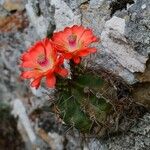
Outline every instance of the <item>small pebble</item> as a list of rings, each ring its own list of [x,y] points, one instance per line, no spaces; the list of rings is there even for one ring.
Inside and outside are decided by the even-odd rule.
[[[146,4],[144,4],[140,7],[143,9],[147,8],[146,7]]]

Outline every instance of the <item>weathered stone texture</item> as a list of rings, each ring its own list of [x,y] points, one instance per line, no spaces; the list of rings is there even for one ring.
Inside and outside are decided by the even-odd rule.
[[[150,51],[150,0],[136,0],[134,4],[127,6],[127,10],[123,9],[114,13],[113,17],[110,16],[111,12],[110,6],[111,0],[43,0],[27,0],[26,9],[31,24],[22,25],[25,16],[19,12],[19,18],[18,15],[18,11],[23,10],[22,4],[17,3],[10,8],[5,9],[0,6],[0,20],[3,25],[1,28],[0,43],[1,52],[0,53],[0,94],[0,100],[11,101],[17,97],[21,97],[29,114],[34,110],[43,106],[49,98],[42,95],[38,98],[34,97],[27,87],[25,83],[20,80],[19,76],[20,70],[18,64],[20,54],[24,51],[33,43],[37,40],[46,36],[52,33],[56,27],[56,31],[61,30],[65,27],[75,24],[81,24],[93,29],[97,36],[101,38],[101,42],[96,45],[98,49],[98,53],[91,57],[92,58],[90,66],[96,68],[103,67],[107,69],[118,76],[120,76],[129,83],[132,84],[138,81],[143,82],[149,82],[149,66],[146,68],[145,64],[148,59],[148,55]],[[124,135],[122,135],[111,137],[105,141],[94,138],[88,138],[86,143],[82,141],[75,130],[75,136],[67,135],[63,137],[66,141],[59,146],[68,150],[75,149],[109,150],[149,150],[150,144],[150,114],[148,113],[139,121],[140,122]],[[49,115],[50,122],[52,126],[55,120],[53,116],[52,120]],[[6,21],[8,20],[8,25],[3,23],[2,19]],[[144,72],[137,75],[135,72]],[[61,126],[55,126],[55,129],[59,128]],[[49,131],[53,139],[54,135]],[[0,2],[3,5],[5,0]],[[17,10],[12,15],[12,11]],[[32,125],[36,128],[37,124]],[[8,31],[8,33],[4,33],[4,31]],[[58,130],[58,138],[60,136]],[[40,148],[43,148],[42,143]],[[44,119],[45,115],[42,116]],[[56,134],[55,138],[57,138]]]
[[[110,6],[111,0],[101,0],[79,1],[73,0],[71,1],[67,0],[61,1],[63,0],[56,1],[50,0],[51,4],[55,7],[55,12],[54,16],[55,20],[56,30],[60,30],[67,26],[70,26],[74,24],[81,24],[88,27],[92,28],[98,37],[101,37],[101,43],[97,44],[98,52],[95,56],[92,56],[91,67],[99,68],[101,66],[107,69],[113,73],[122,77],[126,81],[131,84],[137,82],[138,80],[134,74],[134,72],[144,72],[145,68],[146,68],[145,64],[148,59],[149,47],[148,42],[149,44],[149,28],[146,22],[150,22],[148,17],[149,13],[148,11],[149,5],[148,0],[142,2],[138,0],[130,6],[123,6],[123,8],[128,8],[128,10],[121,10],[120,12],[118,8],[112,19],[110,15],[111,13]],[[90,149],[112,149],[117,150],[124,149],[122,150],[133,149],[148,149],[149,145],[147,141],[149,138],[149,131],[145,134],[141,134],[137,131],[142,127],[142,131],[148,128],[149,121],[146,119],[150,117],[148,113],[139,124],[134,128],[136,132],[129,131],[127,135],[123,136],[115,137],[110,138],[110,140],[104,141],[93,139],[96,142],[89,142],[89,146],[85,144],[85,148]],[[133,10],[136,9],[137,13],[136,15]],[[140,141],[142,142],[135,142]]]
[[[143,55],[147,56],[150,52],[150,10],[150,1],[148,0],[136,0],[136,2],[133,6],[129,8],[128,13],[129,11],[129,18],[126,22],[126,28],[125,30],[127,38],[128,36],[129,43],[133,43],[134,46],[136,51]]]
[[[108,150],[149,150],[150,146],[150,115],[148,114],[146,114],[141,121],[126,134],[125,135],[121,135],[116,137],[111,137],[106,143],[107,147],[108,145]]]
[[[130,36],[134,37],[134,39],[141,34],[141,35],[146,38],[142,38],[147,42],[149,30],[147,28],[146,33],[142,34],[142,31],[139,33],[137,28],[133,30],[132,31],[133,26],[141,26],[135,22],[133,24],[128,14],[126,9],[126,11],[122,10],[127,13],[121,14],[121,15],[114,16],[111,20],[110,15],[110,8],[109,10],[110,1],[105,1],[103,0],[98,2],[95,8],[95,4],[93,3],[97,1],[90,1],[89,5],[86,10],[81,8],[82,16],[82,24],[86,26],[90,27],[96,32],[97,36],[101,37],[101,43],[97,45],[98,49],[99,49],[95,59],[95,57],[94,56],[93,66],[97,67],[98,69],[98,66],[102,66],[107,69],[112,71],[115,74],[122,77],[124,80],[131,84],[135,83],[137,80],[135,76],[134,77],[133,72],[144,72],[145,68],[145,64],[148,58],[147,54],[149,50],[147,47],[147,43],[142,43],[142,45],[137,41],[131,39]],[[130,15],[135,14],[130,12],[133,8],[131,7],[136,7],[138,6],[134,6],[139,4],[138,0],[136,3],[132,5],[129,9]],[[139,22],[144,19],[140,15],[136,15],[139,16]],[[118,29],[119,25],[122,31],[121,35]],[[142,11],[142,15],[146,14],[145,18],[149,13],[143,13]],[[143,55],[143,54],[145,50],[146,55]],[[130,29],[131,31],[131,36],[129,33]],[[146,50],[145,48],[143,52],[143,49],[146,45]],[[149,4],[146,8],[148,9]],[[141,6],[143,5],[139,6],[138,7],[143,7]],[[143,48],[140,47],[143,45]],[[116,13],[119,14],[119,12]],[[145,19],[148,20],[148,18]],[[132,26],[129,25],[132,24]]]

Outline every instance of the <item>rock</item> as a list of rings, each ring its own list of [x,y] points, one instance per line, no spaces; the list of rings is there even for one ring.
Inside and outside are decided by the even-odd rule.
[[[120,35],[119,34],[121,28],[122,31],[120,32],[124,32],[125,25],[125,21],[122,21],[122,25],[124,25],[118,30],[116,28],[116,24],[112,23],[115,19],[114,17],[112,21],[110,18],[110,12],[109,7],[110,1],[108,1],[102,0],[104,1],[99,1],[99,6],[98,4],[96,8],[93,8],[94,2],[96,3],[95,1],[91,1],[85,10],[85,7],[81,7],[82,17],[82,24],[91,28],[92,28],[97,35],[99,37],[102,39],[101,42],[96,45],[98,50],[96,56],[92,56],[92,57],[94,61],[90,60],[91,64],[90,67],[96,68],[97,70],[100,66],[110,71],[118,76],[120,76],[127,82],[131,84],[132,84],[137,81],[136,80],[134,76],[134,75],[129,71],[133,69],[128,70],[131,66],[131,65],[127,68],[121,65],[127,65],[123,63],[125,62],[119,62],[124,60],[125,59],[122,60],[121,56],[118,55],[118,59],[117,57],[113,51],[114,49],[112,51],[108,51],[108,50],[106,47],[106,45],[108,45],[113,48],[114,44],[115,45],[118,47],[119,44],[124,50],[127,48],[123,45],[125,44],[127,47],[128,43],[127,42],[119,43],[120,42],[119,40],[117,45],[116,41],[118,40],[114,41],[111,45],[110,40],[109,42],[105,42],[106,40],[106,34],[105,30],[107,30],[107,36],[108,38],[108,34],[111,34],[111,36],[118,36],[120,37],[117,38],[121,38]],[[109,22],[115,29],[114,34],[110,33],[108,33],[108,28],[112,28],[107,26],[109,26]],[[142,72],[144,69],[144,64],[142,64]],[[124,35],[122,35],[122,39],[125,40],[125,39]],[[133,49],[128,46],[128,49],[132,49],[133,53],[134,53]],[[120,18],[120,20],[124,20],[122,19]],[[109,29],[110,31],[112,30],[110,29]],[[144,60],[143,58],[142,62]],[[107,23],[105,22],[108,21]],[[110,23],[109,21],[110,19]],[[105,37],[105,41],[104,39]],[[105,44],[105,48],[104,46]]]
[[[28,21],[25,13],[23,12],[17,12],[12,15],[7,15],[9,16],[4,15],[0,17],[0,32],[8,32],[12,31],[13,32],[17,30],[23,30],[27,25],[28,27]]]
[[[0,57],[0,70],[1,74],[0,75],[0,90],[2,94],[0,95],[2,96],[0,99],[5,102],[8,103],[14,98],[18,95],[22,96],[28,91],[24,83],[20,81],[19,76],[20,73],[18,64],[20,55],[23,50],[26,49],[23,41],[24,41],[23,35],[24,35],[23,33],[19,32],[16,33],[15,31],[13,32],[1,32],[0,41],[0,50],[1,48]]]
[[[150,45],[149,47],[150,39],[150,35],[149,37],[150,29],[150,16],[149,18],[150,12],[149,13],[150,6],[150,2],[147,0],[141,1],[137,0],[135,5],[132,6],[129,10],[129,12],[131,16],[129,20],[127,21],[126,34],[129,38],[129,41],[132,42],[137,52],[141,53],[147,57],[150,52]],[[142,73],[136,73],[136,77],[137,77],[140,83],[136,85],[136,86],[133,93],[134,98],[141,104],[145,106],[149,109],[150,105],[150,99],[149,95],[150,95],[149,91],[150,83],[150,76],[149,78],[150,71],[149,62],[148,60],[146,70]]]
[[[0,7],[0,19],[5,17],[9,15],[11,14],[5,9],[4,8],[1,4]]]
[[[106,142],[107,148],[107,150],[145,150],[143,149],[148,150],[150,146],[149,137],[150,139],[150,125],[149,127],[150,121],[150,114],[148,113],[147,113],[138,124],[131,129],[126,135],[121,135],[114,137],[108,138],[110,139]]]
[[[150,1],[148,0],[136,0],[135,4],[130,7],[128,11],[129,13],[130,18],[127,20],[126,21],[125,34],[128,39],[128,42],[133,44],[135,50],[142,55],[147,56],[150,52],[150,17]]]
[[[75,24],[80,24],[80,16],[79,14],[75,14],[67,4],[62,0],[51,0],[49,4],[49,8],[48,9],[44,9],[48,6],[44,4],[43,5],[43,1],[39,2],[39,3],[35,4],[35,2],[29,1],[26,5],[27,12],[32,24],[33,24],[37,31],[38,35],[42,38],[43,38],[47,35],[48,31],[48,30],[52,32],[51,33],[53,32],[55,28],[54,27],[56,24],[56,30],[60,30],[65,28],[63,27],[69,26]],[[33,6],[38,4],[41,3],[40,4],[39,8],[31,7]],[[37,10],[38,8],[38,12],[44,12],[41,14],[36,14]]]
[[[27,11],[31,21],[30,25],[22,31],[18,30],[18,28],[14,30],[4,25],[7,29],[8,33],[4,33],[4,27],[1,37],[1,41],[0,45],[2,52],[0,55],[0,72],[1,70],[0,79],[1,84],[0,86],[1,96],[0,98],[9,102],[10,101],[17,97],[21,97],[27,112],[30,116],[36,110],[48,105],[52,99],[44,95],[40,94],[41,98],[35,98],[30,91],[27,84],[19,79],[19,69],[17,63],[17,61],[21,53],[26,50],[29,46],[37,40],[46,36],[48,32],[52,33],[54,31],[54,27],[56,24],[56,31],[61,30],[65,27],[75,24],[81,24],[87,27],[92,28],[98,37],[102,36],[101,43],[97,43],[98,53],[93,57],[92,67],[98,68],[102,66],[118,76],[120,76],[129,83],[132,84],[138,80],[141,82],[149,82],[148,62],[145,70],[145,63],[148,58],[149,50],[149,0],[136,0],[134,4],[127,8],[128,10],[117,11],[111,19],[110,15],[111,13],[110,6],[111,0],[89,0],[91,1],[83,0],[53,0],[49,1],[37,0],[28,0],[28,4],[26,5]],[[149,149],[150,146],[149,141],[149,121],[150,115],[148,112],[134,128],[125,133],[125,135],[115,136],[109,135],[111,138],[103,140],[90,137],[91,139],[83,142],[82,140],[86,138],[76,132],[67,136],[65,133],[72,130],[64,128],[57,122],[56,116],[51,117],[52,113],[47,117],[44,115],[36,118],[33,122],[30,120],[32,127],[35,128],[39,125],[44,129],[48,136],[48,132],[52,133],[51,137],[57,138],[57,134],[64,138],[64,143],[60,143],[67,149],[82,149],[84,144],[84,148],[87,149],[118,150],[122,149],[125,150],[129,149],[134,150]],[[145,105],[144,97],[149,98],[147,94],[149,93],[149,83],[141,83],[142,88],[137,88],[136,92],[141,94],[137,97],[142,100]],[[47,149],[50,147],[45,143],[41,139],[39,143],[41,149]],[[10,12],[3,9],[2,17],[10,17]],[[133,72],[141,71],[140,77]],[[9,26],[11,26],[11,19],[9,19]],[[5,55],[5,61],[1,58]],[[119,55],[123,51],[123,56]],[[9,32],[14,31],[13,34]],[[38,125],[35,123],[39,121]]]
[[[104,51],[108,53],[108,55],[110,55],[117,60],[119,64],[123,66],[124,70],[128,70],[132,73],[137,72],[144,72],[145,68],[145,64],[148,58],[137,53],[134,49],[127,41],[127,40],[124,35],[125,27],[125,20],[114,16],[114,17],[106,22],[105,27],[101,34],[101,41],[103,48]],[[117,71],[120,72],[120,70]]]
[[[96,139],[92,138],[88,140],[87,146],[87,150],[97,150],[97,148],[101,150],[109,150],[107,148],[103,143],[103,141]]]
[[[93,5],[95,6],[96,1],[92,1],[88,4],[86,9],[82,9],[82,7],[81,6],[82,18],[82,24],[89,27],[93,29],[97,35],[97,36],[101,38],[101,43],[100,43],[96,45],[98,49],[97,55],[92,57],[94,61],[90,61],[93,63],[90,66],[98,69],[100,65],[101,66],[110,71],[118,76],[121,76],[127,83],[132,84],[138,81],[137,80],[137,79],[133,73],[136,72],[144,72],[144,71],[146,67],[146,62],[148,59],[148,48],[144,50],[139,51],[142,44],[141,45],[136,42],[136,43],[132,40],[131,39],[128,31],[132,30],[131,34],[131,36],[133,31],[134,30],[130,29],[135,27],[130,26],[131,22],[131,21],[128,20],[127,13],[121,15],[122,18],[116,17],[110,18],[109,2],[104,0],[103,1],[99,1],[99,2],[96,7],[92,9]],[[144,39],[145,41],[144,36],[147,40],[148,36],[148,33],[149,29],[143,35],[143,41]],[[129,7],[129,11],[131,11],[133,7],[137,7],[134,4]],[[138,34],[140,33],[136,30],[134,34]],[[145,50],[146,54],[144,56],[143,54]],[[147,48],[147,44],[145,43],[144,47],[146,46]],[[131,24],[134,26],[135,22]],[[137,48],[139,49],[137,52]],[[147,33],[147,37],[145,35],[146,35]]]
[[[12,106],[13,104],[13,110],[12,112],[15,117],[18,117],[19,120],[18,121],[20,122],[29,138],[30,141],[32,145],[35,145],[36,143],[36,137],[31,125],[30,121],[27,115],[25,107],[20,99],[16,99],[14,100]]]
[[[52,149],[63,150],[64,148],[63,144],[64,140],[64,137],[63,136],[56,133],[48,133],[48,135],[50,138],[52,142],[51,146],[52,148]],[[52,147],[52,144],[55,146]]]
[[[135,74],[137,78],[140,83],[145,82],[149,82],[150,84],[150,59],[149,59],[146,64],[146,68],[144,72],[142,73],[137,73]]]
[[[51,4],[54,5],[55,9],[55,15],[54,15],[56,27],[56,31],[61,30],[63,30],[65,27],[74,25],[75,24],[81,24],[81,20],[80,19],[81,15],[75,12],[73,12],[71,8],[62,0],[51,0]],[[71,0],[71,4],[73,4],[72,2],[76,2],[75,1],[72,1]]]
[[[67,5],[68,3],[68,5],[73,11],[77,11],[75,10],[78,9],[80,5],[82,5],[84,3],[88,2],[88,0],[63,0]]]
[[[110,13],[111,16],[117,12],[118,10],[123,11],[121,10],[125,10],[129,7],[131,6],[128,6],[134,3],[134,0],[112,0],[110,4],[111,14]]]
[[[44,16],[38,17],[34,14],[33,7],[32,9],[31,4],[27,4],[26,7],[27,11],[30,15],[30,19],[31,21],[34,25],[36,29],[36,30],[41,37],[42,38],[44,38],[47,33],[48,23],[43,17]]]
[[[128,39],[128,43],[132,45],[134,47],[135,51],[144,56],[144,57],[148,57],[148,56],[150,52],[150,11],[149,13],[150,5],[150,1],[148,0],[142,0],[144,1],[137,0],[134,5],[131,6],[128,11],[130,16],[126,21],[125,34]],[[149,109],[150,107],[150,92],[149,94],[150,88],[149,90],[150,84],[150,59],[149,59],[146,64],[146,69],[141,74],[138,70],[138,73],[134,73],[134,74],[140,83],[138,83],[134,86],[133,91],[133,96],[136,102],[137,102],[143,105]]]
[[[138,104],[142,105],[148,109],[150,108],[150,83],[148,82],[144,82],[146,83],[141,83],[135,84],[134,88],[133,89],[132,95],[135,100]]]
[[[10,114],[11,110],[11,109],[8,104],[4,103],[0,100],[0,133],[1,131],[0,138],[0,148],[1,150],[12,149],[25,149],[25,145],[23,140],[19,132],[18,133],[17,124],[17,120]]]
[[[15,10],[20,11],[24,10],[25,6],[24,8],[24,1],[22,0],[4,0],[2,3],[3,7],[8,11],[17,11]]]
[[[6,103],[9,102],[12,96],[11,95],[8,91],[8,90],[3,82],[3,85],[2,82],[4,81],[0,80],[1,81],[0,88],[0,93],[1,93],[0,97],[0,101],[6,101]],[[6,95],[6,93],[7,93],[7,94]]]
[[[80,7],[81,17],[81,21],[82,25],[83,25],[92,29],[97,35],[98,36],[100,37],[100,35],[104,27],[106,21],[110,19],[110,10],[109,8],[110,0],[91,0],[90,3],[85,3],[85,4],[83,3]]]
[[[26,3],[26,7],[27,13],[33,26],[35,27],[37,33],[40,38],[43,38],[47,36],[47,35],[49,31],[51,35],[55,28],[54,16],[55,10],[55,9],[47,0],[47,3],[46,3],[43,1],[38,2],[33,0],[29,0],[27,4]],[[48,10],[47,7],[47,6],[49,6]]]
[[[0,0],[0,1],[1,6],[4,2],[4,0]]]
[[[90,0],[90,8],[96,9],[100,7],[100,5],[101,7],[104,1],[105,0],[103,0]]]
[[[9,71],[17,73],[19,72],[19,69],[17,65],[17,61],[15,60],[19,59],[19,57],[21,53],[18,49],[22,49],[24,45],[23,43],[21,46],[22,40],[19,38],[22,38],[22,35],[14,34],[15,33],[8,34],[10,33],[8,33],[1,34],[1,38],[0,36],[1,41],[0,45],[1,49],[1,59],[2,59],[4,64],[7,69],[9,69]],[[12,39],[13,38],[15,39]]]

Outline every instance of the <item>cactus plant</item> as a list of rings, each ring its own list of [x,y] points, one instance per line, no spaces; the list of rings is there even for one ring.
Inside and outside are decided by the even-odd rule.
[[[46,78],[46,86],[53,89],[56,85],[57,92],[56,93],[56,101],[52,104],[52,110],[60,116],[65,123],[78,129],[83,133],[96,134],[101,135],[105,135],[106,131],[111,130],[111,132],[119,130],[118,128],[122,129],[124,120],[128,118],[129,125],[130,127],[131,118],[135,118],[139,116],[140,112],[137,106],[133,101],[129,94],[130,92],[130,88],[120,80],[115,78],[114,77],[111,81],[109,76],[113,74],[107,74],[107,77],[103,75],[106,72],[103,69],[99,74],[98,72],[88,68],[85,68],[81,61],[83,57],[96,52],[96,48],[89,45],[100,40],[94,35],[92,30],[88,28],[84,28],[83,26],[74,25],[74,26],[65,28],[64,31],[55,32],[51,39],[45,38],[42,40],[37,42],[26,52],[21,56],[22,63],[21,66],[26,69],[22,72],[21,77],[24,79],[32,79],[31,84],[32,87],[39,88],[42,78]],[[70,63],[71,75],[71,79],[67,78],[68,74],[68,69],[64,65],[66,59]]]
[[[63,80],[59,77],[59,81],[56,86],[57,91],[56,94],[57,100],[53,106],[57,107],[57,113],[59,112],[60,117],[62,118],[65,123],[77,128],[78,129],[83,133],[92,133],[97,132],[95,128],[96,127],[100,128],[103,126],[107,126],[108,119],[109,113],[110,115],[113,110],[113,108],[111,103],[111,99],[116,99],[117,93],[117,92],[112,85],[101,77],[100,76],[100,75],[95,72],[88,69],[83,69],[82,65],[74,66],[72,64],[72,79],[69,79]]]
[[[104,136],[111,133],[115,133],[117,131],[124,131],[128,130],[139,116],[143,114],[143,108],[134,103],[133,99],[131,97],[132,94],[129,87],[121,80],[119,78],[115,78],[112,74],[108,73],[104,70],[100,73],[96,71],[85,68],[83,64],[78,65],[76,66],[71,63],[72,73],[72,79],[63,79],[59,78],[56,87],[57,91],[55,95],[57,99],[52,107],[58,109],[53,109],[55,113],[57,113],[66,124],[76,128],[82,133],[90,135]],[[128,122],[125,125],[126,120]]]

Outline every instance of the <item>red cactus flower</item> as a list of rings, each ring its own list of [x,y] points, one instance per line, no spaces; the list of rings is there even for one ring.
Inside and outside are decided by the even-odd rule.
[[[23,53],[21,57],[22,62],[20,67],[27,68],[29,69],[23,72],[22,71],[21,77],[24,79],[32,79],[31,86],[37,88],[39,87],[41,80],[44,77],[46,77],[46,85],[51,88],[53,88],[54,87],[56,82],[55,73],[57,73],[63,77],[66,77],[68,72],[67,71],[66,69],[62,68],[63,59],[56,51],[53,47],[50,40],[46,38],[34,44],[28,51]]]
[[[73,59],[73,60],[77,65],[80,61],[80,59],[81,57],[89,55],[91,53],[92,53],[96,52],[96,48],[90,47],[89,47],[91,43],[99,41],[97,40],[99,39],[95,36],[94,35],[91,29],[86,28],[86,29],[82,26],[75,25],[71,27],[66,27],[64,30],[64,31],[57,32],[53,34],[52,40],[54,44],[56,49],[62,53],[66,59]]]

